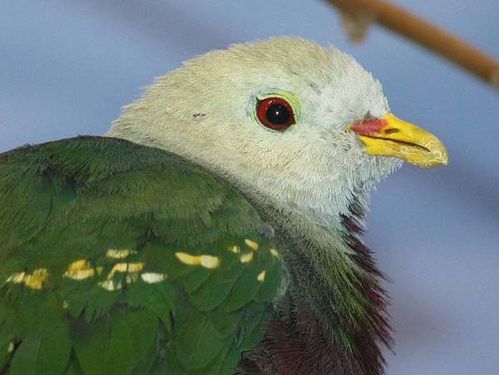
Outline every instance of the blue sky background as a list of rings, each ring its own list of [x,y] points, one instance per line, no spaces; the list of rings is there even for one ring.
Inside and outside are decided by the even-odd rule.
[[[499,343],[499,167],[499,96],[496,92],[458,69],[395,35],[376,27],[372,28],[365,43],[352,46],[341,28],[337,14],[325,1],[257,0],[245,2],[226,1],[64,0],[2,0],[0,4],[0,152],[27,143],[34,143],[82,134],[103,134],[118,115],[121,107],[139,96],[141,87],[195,55],[233,43],[265,38],[276,35],[296,35],[314,40],[324,45],[335,45],[353,55],[383,83],[393,111],[400,117],[421,125],[438,135],[449,148],[450,164],[444,168],[422,170],[408,166],[381,184],[373,198],[366,241],[376,252],[381,267],[392,279],[386,286],[392,297],[392,312],[396,338],[395,355],[387,352],[388,374],[496,374]],[[464,38],[495,56],[499,56],[499,3],[495,0],[396,0],[402,5]]]

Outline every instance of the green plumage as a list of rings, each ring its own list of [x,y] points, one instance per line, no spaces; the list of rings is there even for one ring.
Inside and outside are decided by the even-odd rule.
[[[263,235],[263,222],[251,204],[232,186],[202,169],[163,151],[111,138],[83,137],[15,150],[0,157],[0,370],[9,374],[130,374],[165,373],[232,374],[243,352],[253,347],[262,337],[281,278],[281,266],[272,242]]]

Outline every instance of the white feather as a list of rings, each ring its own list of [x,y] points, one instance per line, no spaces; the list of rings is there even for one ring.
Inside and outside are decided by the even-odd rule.
[[[263,203],[302,213],[318,224],[334,228],[339,225],[339,215],[347,212],[354,196],[363,204],[367,204],[368,192],[379,180],[400,166],[401,162],[392,158],[367,156],[356,136],[346,129],[349,124],[366,116],[384,116],[389,110],[380,83],[376,80],[349,56],[333,48],[327,49],[303,39],[285,37],[249,44],[234,45],[228,50],[211,52],[187,62],[185,66],[162,77],[147,89],[143,97],[125,108],[121,117],[115,121],[107,135],[165,149],[202,165],[227,178],[253,198]],[[259,124],[254,114],[255,96],[262,92],[271,93],[285,91],[299,100],[299,122],[283,132],[272,131]]]

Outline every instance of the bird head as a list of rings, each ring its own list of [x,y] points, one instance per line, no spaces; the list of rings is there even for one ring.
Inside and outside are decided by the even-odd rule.
[[[115,121],[107,135],[165,149],[200,164],[233,182],[248,194],[267,203],[303,212],[319,224],[334,226],[341,214],[346,213],[353,199],[365,204],[370,189],[382,178],[398,168],[404,160],[424,168],[447,163],[447,154],[444,146],[435,136],[391,114],[380,83],[351,57],[334,48],[325,48],[304,39],[284,37],[253,43],[233,45],[227,50],[211,52],[189,61],[182,67],[160,78],[148,88],[142,98],[126,107],[121,117]]]

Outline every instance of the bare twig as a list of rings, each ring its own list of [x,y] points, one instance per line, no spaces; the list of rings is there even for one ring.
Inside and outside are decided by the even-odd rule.
[[[363,15],[375,22],[417,43],[427,49],[440,55],[470,72],[499,90],[499,62],[490,56],[458,38],[401,8],[381,0],[326,0],[337,7],[342,13],[357,15]]]

